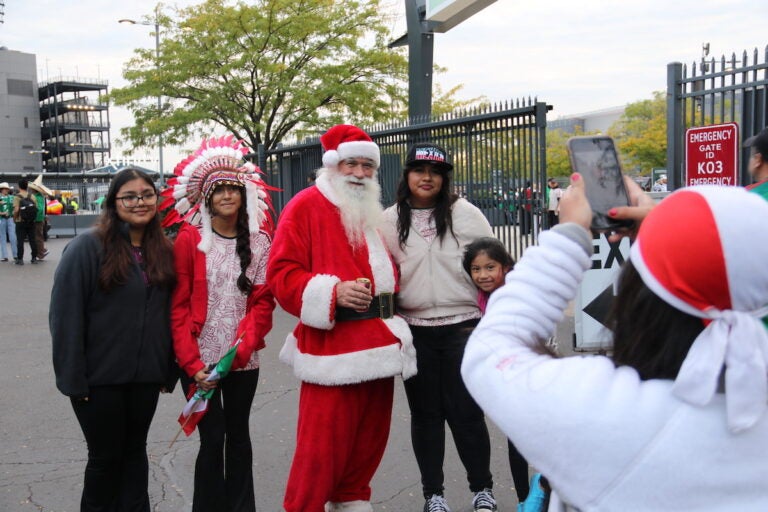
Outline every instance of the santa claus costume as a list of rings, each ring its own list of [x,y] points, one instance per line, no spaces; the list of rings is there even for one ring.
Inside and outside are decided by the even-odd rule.
[[[279,357],[291,365],[301,384],[296,450],[287,486],[284,507],[287,512],[316,512],[341,510],[356,512],[370,512],[370,481],[381,460],[389,434],[395,375],[413,376],[416,366],[410,331],[406,323],[394,313],[398,274],[373,222],[365,222],[360,241],[350,240],[344,218],[342,193],[334,186],[333,175],[339,173],[339,163],[349,159],[369,159],[377,169],[379,164],[379,148],[365,132],[354,126],[338,124],[320,138],[326,152],[323,158],[324,167],[314,186],[303,190],[288,203],[280,218],[268,264],[267,281],[279,303],[285,310],[299,318],[299,323],[287,339]],[[369,279],[373,301],[367,312],[361,313],[337,305],[336,284],[362,278]]]

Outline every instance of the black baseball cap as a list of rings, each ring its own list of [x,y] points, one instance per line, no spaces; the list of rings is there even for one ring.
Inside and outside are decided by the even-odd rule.
[[[764,156],[762,157],[768,160],[768,128],[765,128],[757,134],[753,136],[748,138],[744,143],[744,147],[754,147],[757,152]]]
[[[435,144],[429,143],[418,143],[411,146],[407,154],[405,164],[406,169],[414,167],[427,163],[434,165],[442,170],[449,171],[454,169],[449,156],[445,149]]]

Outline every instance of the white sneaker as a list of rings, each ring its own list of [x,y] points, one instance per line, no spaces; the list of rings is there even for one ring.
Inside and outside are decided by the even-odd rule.
[[[497,512],[497,504],[493,494],[492,489],[487,488],[475,493],[472,504],[474,512]]]
[[[451,512],[444,497],[440,495],[435,494],[426,500],[423,510],[423,512]]]

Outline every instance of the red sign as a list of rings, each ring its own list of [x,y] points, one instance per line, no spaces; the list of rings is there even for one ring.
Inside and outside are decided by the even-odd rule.
[[[738,126],[735,122],[717,125],[691,128],[686,131],[686,167],[685,186],[711,184],[737,186],[738,166]]]

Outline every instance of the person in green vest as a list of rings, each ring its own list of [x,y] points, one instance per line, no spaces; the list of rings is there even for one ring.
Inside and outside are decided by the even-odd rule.
[[[37,247],[37,260],[42,261],[49,253],[45,246],[45,233],[46,205],[47,201],[43,191],[39,188],[40,183],[34,182],[30,182],[28,190],[35,201],[37,206],[37,214],[34,223],[34,236]]]
[[[0,188],[0,261],[4,262],[8,261],[7,242],[11,244],[11,251],[14,261],[17,259],[17,245],[15,228],[15,224],[13,218],[13,197],[10,193],[11,189],[7,182],[1,182]]]
[[[768,200],[768,127],[756,134],[745,141],[744,146],[750,148],[750,158],[748,164],[748,169],[754,181],[754,183],[745,188],[760,195],[764,198]]]

